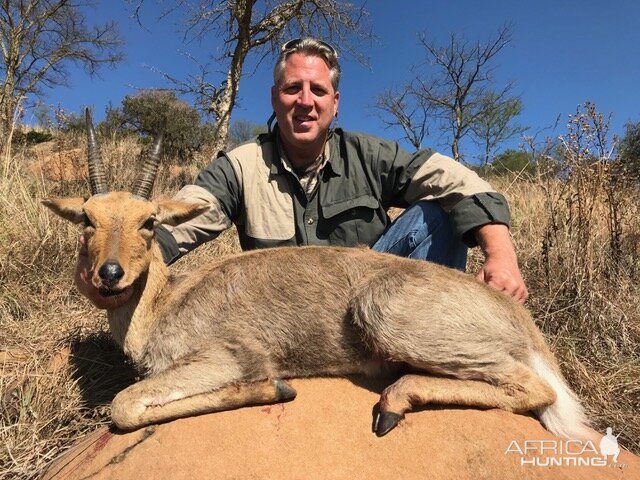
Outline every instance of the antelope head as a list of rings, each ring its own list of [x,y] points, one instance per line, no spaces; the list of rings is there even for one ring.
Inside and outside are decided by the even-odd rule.
[[[207,210],[208,205],[180,202],[167,199],[149,199],[158,168],[162,135],[157,137],[131,192],[108,192],[106,176],[89,110],[87,108],[86,115],[88,146],[89,178],[91,196],[78,198],[46,198],[41,202],[59,216],[82,226],[92,273],[90,281],[104,297],[130,297],[139,278],[148,271],[153,255],[152,249],[156,227],[161,224],[176,225],[193,218]]]

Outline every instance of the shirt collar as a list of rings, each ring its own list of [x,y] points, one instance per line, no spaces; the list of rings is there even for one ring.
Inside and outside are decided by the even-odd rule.
[[[324,152],[323,169],[329,166],[334,174],[341,176],[343,172],[343,168],[339,154],[339,150],[335,133],[331,131],[325,146]],[[271,164],[270,169],[270,174],[281,174],[285,171],[294,172],[284,152],[279,136],[277,122],[272,131],[273,139],[274,137],[275,153],[274,160]]]
[[[331,169],[334,175],[338,176],[342,176],[344,172],[344,162],[340,154],[340,145],[341,131],[336,132],[336,130],[332,129],[325,148],[328,156],[327,166]]]

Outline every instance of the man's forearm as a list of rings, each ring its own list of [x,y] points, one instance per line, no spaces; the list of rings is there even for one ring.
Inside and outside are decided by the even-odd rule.
[[[231,226],[231,221],[227,216],[218,199],[205,189],[195,185],[186,185],[173,198],[180,201],[192,203],[206,203],[210,205],[209,210],[193,219],[176,226],[165,225],[158,227],[157,238],[166,264],[170,264],[188,252],[194,249],[203,243],[214,239],[223,231]]]
[[[475,236],[485,256],[485,263],[476,276],[479,280],[523,303],[528,298],[528,291],[518,266],[517,256],[510,235],[508,227],[502,224],[488,224],[476,229]]]
[[[475,234],[478,244],[486,257],[497,255],[507,257],[517,263],[517,256],[511,238],[508,227],[503,224],[488,224],[476,229]]]

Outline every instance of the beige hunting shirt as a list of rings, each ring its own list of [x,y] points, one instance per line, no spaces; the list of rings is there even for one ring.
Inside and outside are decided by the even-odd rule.
[[[246,250],[284,245],[336,245],[341,246],[372,245],[391,223],[387,212],[390,207],[405,207],[419,200],[437,201],[447,212],[457,233],[470,247],[476,245],[473,229],[489,223],[509,224],[509,212],[506,199],[472,171],[448,157],[429,150],[421,150],[412,154],[400,148],[398,144],[372,136],[336,129],[327,142],[323,166],[318,172],[315,186],[308,196],[299,179],[287,165],[279,143],[277,129],[273,133],[265,134],[226,153],[222,153],[201,172],[194,185],[185,186],[175,197],[180,200],[211,203],[208,213],[176,227],[163,227],[157,230],[165,261],[171,262],[204,242],[214,238],[234,223],[237,227],[242,248]]]

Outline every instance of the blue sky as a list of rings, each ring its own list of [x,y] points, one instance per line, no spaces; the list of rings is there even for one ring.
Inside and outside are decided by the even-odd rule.
[[[611,128],[614,133],[623,134],[625,122],[640,121],[640,63],[636,59],[640,38],[640,2],[624,1],[567,0],[522,2],[493,0],[403,1],[370,0],[367,5],[372,26],[379,42],[365,47],[371,62],[366,68],[347,56],[342,56],[343,78],[341,85],[340,125],[345,129],[368,132],[390,139],[399,139],[401,132],[385,129],[370,107],[376,95],[385,88],[411,78],[410,67],[426,59],[417,34],[425,31],[434,42],[445,43],[453,31],[471,40],[485,40],[493,36],[499,27],[507,23],[513,25],[513,42],[496,57],[496,86],[513,81],[525,108],[518,121],[535,133],[553,124],[560,114],[561,120],[558,131],[541,133],[555,135],[563,132],[568,114],[575,112],[577,105],[587,101],[594,102],[602,113],[612,114]],[[203,58],[217,48],[216,44],[182,43],[175,22],[170,19],[155,24],[152,14],[153,0],[146,1],[145,32],[132,20],[124,0],[100,0],[88,18],[118,20],[120,33],[126,38],[126,61],[114,69],[104,70],[99,78],[89,78],[80,70],[72,72],[70,88],[59,88],[48,92],[45,103],[62,106],[67,111],[79,111],[82,106],[91,105],[99,119],[109,102],[118,106],[125,95],[135,93],[137,88],[165,87],[166,83],[150,66],[178,77],[186,74],[192,66],[181,51]],[[263,123],[271,113],[269,94],[272,59],[267,59],[256,71],[242,80],[239,105],[233,117]],[[435,135],[426,143],[446,153],[450,151]],[[477,149],[467,141],[462,147],[469,158]]]

